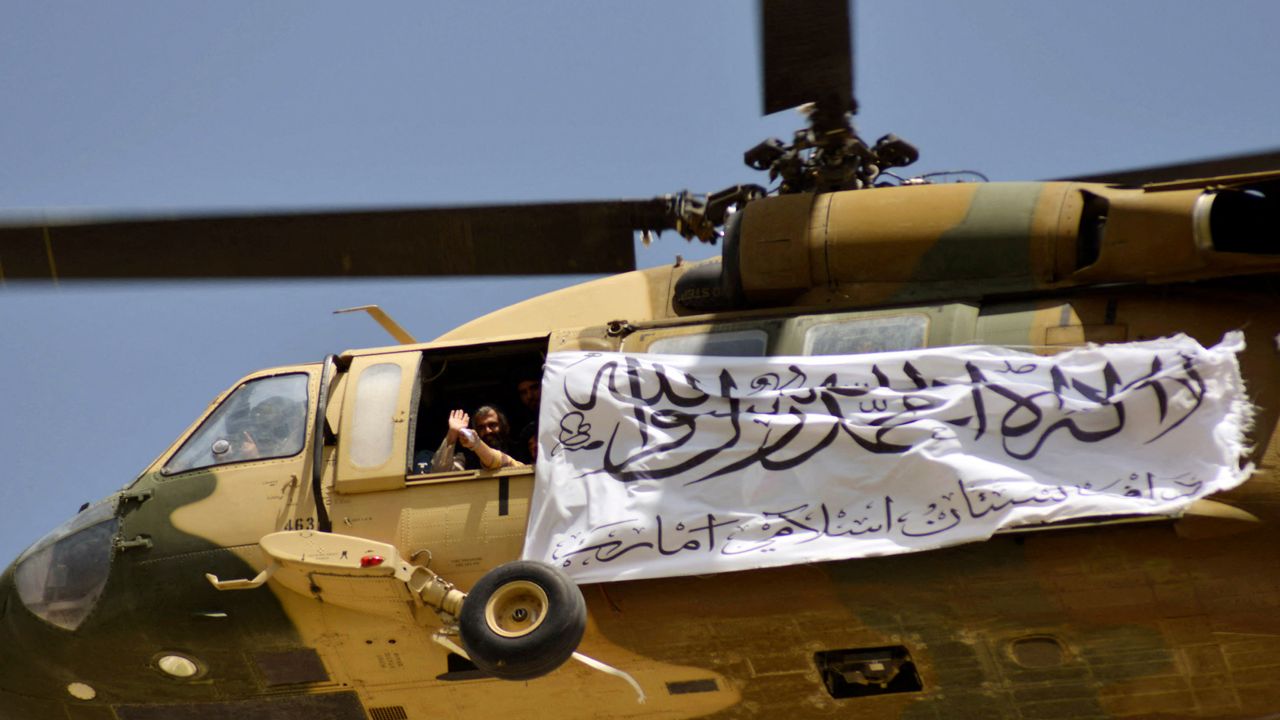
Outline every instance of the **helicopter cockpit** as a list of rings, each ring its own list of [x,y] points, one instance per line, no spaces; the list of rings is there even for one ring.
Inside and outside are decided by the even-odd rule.
[[[150,497],[148,488],[137,492],[123,491],[81,508],[78,513],[28,548],[14,563],[14,582],[19,598],[31,612],[58,628],[74,632],[91,616],[106,587],[113,561],[122,553],[134,547],[151,547],[151,538],[140,535],[131,542],[118,537],[128,505]],[[133,483],[133,488],[148,485],[152,481],[198,471],[211,471],[238,463],[298,456],[306,442],[304,430],[308,411],[308,374],[298,372],[248,379],[237,386],[209,413],[156,474],[145,473]]]
[[[195,469],[253,460],[289,457],[301,451],[305,442],[304,430],[307,413],[307,376],[299,372],[277,376],[254,379],[241,384],[202,424],[164,466],[163,474],[171,475]]]

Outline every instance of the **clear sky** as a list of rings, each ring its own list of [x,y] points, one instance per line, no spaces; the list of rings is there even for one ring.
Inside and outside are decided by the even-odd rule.
[[[741,164],[741,153],[769,135],[786,137],[801,124],[793,112],[760,118],[755,18],[744,0],[346,3],[151,0],[125,3],[49,1],[0,3],[0,211],[87,208],[129,211],[397,206],[654,196],[688,187],[704,192],[741,182],[763,182]],[[996,180],[1040,179],[1279,147],[1274,71],[1280,67],[1280,5],[1270,0],[1077,0],[1071,3],[1018,0],[865,0],[858,6],[856,46],[860,129],[869,140],[892,131],[921,147],[917,170],[976,169]],[[90,501],[125,484],[184,429],[215,395],[253,369],[388,341],[370,319],[329,314],[336,308],[378,302],[421,340],[498,307],[582,278],[151,284],[0,287],[0,556],[6,560]],[[646,266],[704,253],[669,235],[639,256]]]

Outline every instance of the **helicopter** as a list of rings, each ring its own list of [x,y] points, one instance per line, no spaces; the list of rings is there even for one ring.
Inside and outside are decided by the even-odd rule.
[[[451,31],[388,47],[367,39],[376,29],[356,22],[342,37],[387,52],[407,52],[394,61],[360,64],[360,87],[331,92],[349,62],[302,41],[326,35],[281,32],[294,21],[342,23],[317,11],[244,19],[239,12],[210,13],[204,28],[232,36],[240,19],[260,31],[236,42],[189,36],[190,51],[155,64],[179,70],[230,60],[206,53],[229,44],[276,96],[270,114],[237,112],[258,99],[231,94],[214,110],[151,100],[168,86],[139,60],[129,81],[76,57],[99,46],[75,41],[86,23],[112,26],[118,42],[158,53],[170,48],[146,30],[148,15],[124,20],[18,15],[4,23],[24,37],[59,43],[56,64],[28,62],[41,52],[13,43],[7,63],[23,81],[7,120],[30,122],[3,134],[5,207],[221,208],[366,206],[586,197],[636,197],[680,187],[714,189],[744,180],[740,153],[767,136],[788,137],[798,122],[787,112],[760,119],[751,14],[720,5],[678,10],[689,24],[652,25],[677,9],[581,11],[565,16],[508,9],[512,26],[469,17],[414,20]],[[1253,150],[1269,143],[1264,97],[1237,83],[1215,83],[1216,68],[1175,53],[1192,24],[1207,49],[1243,81],[1275,61],[1237,28],[1256,27],[1257,6],[1213,14],[1180,7],[1158,31],[1130,13],[1117,13],[1102,29],[1080,26],[1076,13],[1052,8],[1010,15],[980,3],[959,12],[944,5],[871,6],[859,11],[866,28],[912,27],[918,42],[871,31],[859,39],[861,123],[867,130],[894,130],[923,148],[926,169],[977,168],[998,179],[1041,178]],[[23,418],[76,404],[90,394],[112,407],[133,407],[128,437],[100,432],[104,419],[93,413],[61,413],[56,421],[100,470],[98,481],[48,472],[47,457],[62,450],[35,422],[14,422],[0,440],[14,477],[46,478],[5,488],[5,502],[24,508],[0,538],[11,558],[68,512],[50,491],[84,501],[113,489],[244,370],[386,342],[376,327],[317,312],[379,300],[422,338],[437,337],[459,322],[575,281],[555,275],[507,280],[347,282],[62,284],[58,289],[9,281],[1,308],[5,348],[25,348],[65,369],[39,391],[24,380],[31,357],[14,351],[0,358],[5,395],[26,408]],[[388,93],[381,106],[407,118],[420,117],[386,84],[407,84],[416,67],[457,67],[432,90],[482,119],[503,113],[502,96],[533,107],[541,96],[558,97],[553,77],[578,87],[591,79],[579,69],[582,56],[612,57],[610,52],[644,51],[621,64],[652,67],[655,74],[597,88],[599,102],[563,103],[517,123],[537,130],[496,138],[506,172],[495,174],[452,148],[414,140],[389,150],[363,144],[337,98]],[[513,25],[547,36],[557,23],[593,28],[574,53],[533,53],[518,73],[469,78],[491,42],[526,47]],[[664,83],[689,68],[716,88],[717,102],[674,110],[632,97],[657,97]],[[1079,58],[1073,38],[1086,34],[1106,59],[1148,79],[1136,96],[1116,73],[1089,69],[1089,93],[1077,97],[1085,76],[1065,69]],[[453,111],[420,121],[425,132],[478,148],[494,139],[482,122],[450,123]],[[711,256],[717,247],[668,240],[635,252],[642,264]],[[282,75],[299,62],[274,63],[255,47],[268,45],[294,58],[318,56],[310,74]],[[559,156],[530,146],[534,132],[539,141],[572,150],[578,169],[560,173],[546,163]],[[386,162],[345,164],[342,174],[328,172],[338,161],[325,146],[352,147]],[[643,43],[602,42],[612,21],[648,29]],[[436,292],[465,294],[469,310],[456,315],[432,310]],[[115,152],[110,161],[77,168],[77,148],[88,145]],[[626,141],[582,141],[583,126],[615,128]],[[132,124],[116,106],[149,108],[152,126]],[[277,133],[282,123],[315,128],[301,144]],[[97,118],[77,130],[39,118],[86,115]],[[1064,28],[1038,41],[1041,51],[1021,52],[1038,27]],[[58,77],[76,83],[62,99],[25,89],[60,87]],[[110,86],[119,102],[98,106],[94,88]],[[210,137],[190,116],[216,118],[220,130]],[[166,369],[195,361],[205,368],[180,378]],[[132,156],[150,135],[168,139]],[[93,381],[108,366],[118,383]],[[1209,41],[1235,33],[1229,48]],[[174,33],[187,27],[174,17]]]
[[[1115,664],[1124,665],[1134,665],[1145,666],[1144,662],[1150,666],[1163,666],[1183,661],[1183,655],[1176,656],[1174,660],[1170,660],[1170,658],[1167,654],[1163,655],[1159,652],[1160,648],[1147,644],[1139,643],[1137,638],[1125,638],[1124,640],[1112,638],[1106,638],[1110,641],[1116,643],[1117,650],[1115,651],[1120,655],[1103,657],[1103,661],[1109,657],[1113,660],[1119,657]],[[733,683],[728,683],[721,679],[717,678],[709,678],[703,674],[690,679],[673,679],[668,681],[667,690],[669,697],[688,696],[714,696],[714,694],[725,692],[734,687]],[[763,678],[759,683],[766,686],[770,682],[777,682],[778,689],[787,688],[787,683],[793,680],[800,680],[799,675],[820,675],[818,667],[801,664],[794,667],[790,666],[786,666],[780,671],[770,671],[759,666],[759,660],[751,663],[751,668],[750,673],[753,678]],[[1079,662],[1074,662],[1080,658],[1075,656],[1070,662],[1064,662],[1065,667],[1060,673],[1054,674],[1047,670],[1044,673],[1037,675],[1032,672],[1009,681],[1015,684],[1013,680],[1025,680],[1029,685],[1033,685],[1037,688],[1043,688],[1045,684],[1049,686],[1046,692],[1063,692],[1064,688],[1069,689],[1080,683],[1071,684],[1070,680],[1061,680],[1061,676],[1069,675],[1069,670],[1073,670],[1079,666]],[[940,678],[940,673],[942,673],[941,665],[931,665],[932,670],[922,670],[924,683],[928,683],[929,688],[933,688],[933,683],[942,683],[943,687],[947,687],[947,683],[955,683],[950,687],[965,687],[966,680],[957,676],[952,676],[952,678]],[[1029,642],[1021,646],[1021,650],[1026,651],[1028,647],[1033,652],[1040,648],[1043,650],[1047,647],[1052,654],[1053,642],[1052,636],[1047,638],[1042,635],[1019,635],[1014,641],[1025,638]],[[398,716],[397,713],[406,714],[413,711],[411,706],[391,705],[374,707],[380,712],[371,712],[371,716]],[[239,705],[231,701],[225,701],[218,705],[218,710],[214,710],[211,705],[208,712],[236,712],[243,715],[248,710],[247,706]],[[339,712],[348,712],[347,708],[336,705],[331,706],[317,705],[306,709],[313,717],[320,712],[332,712],[333,716],[343,716]],[[889,693],[896,694],[900,697],[887,698],[892,702],[902,703],[902,706],[889,706],[892,707],[905,707],[907,702],[919,702],[919,696],[911,697],[911,693],[916,692],[927,692],[923,688],[918,691],[910,691],[903,693]],[[286,700],[283,699],[288,696],[288,691],[277,691],[273,694],[271,702],[275,703],[273,710],[279,711],[280,709],[289,707]],[[299,687],[301,685],[310,685],[310,689],[319,688],[326,683],[318,680],[305,680],[305,682],[297,683],[282,683],[272,686],[278,688]],[[791,712],[797,712],[796,707],[805,707],[803,697],[782,697],[779,701],[787,703],[786,707],[791,708]],[[889,653],[885,657],[878,656],[860,660],[866,665],[863,669],[864,673],[870,672],[868,662],[879,661],[900,661],[902,657],[896,657]],[[1100,647],[1104,650],[1107,648],[1101,646],[1100,642],[1091,644],[1085,643],[1078,647],[1072,646],[1067,649],[1072,652],[1082,652],[1079,647],[1083,647],[1083,652],[1101,652]],[[1137,538],[1139,539],[1145,537],[1143,533],[1147,533],[1147,530],[1120,529],[1115,531],[1120,537]],[[302,670],[309,670],[315,673],[315,662],[310,660],[304,659],[300,656],[293,656],[282,660],[286,660],[307,666],[302,668]],[[154,670],[163,671],[163,667],[159,665],[169,657],[178,657],[178,660],[169,661],[168,665],[176,667],[187,667],[181,663],[182,657],[171,655],[167,655],[155,660],[156,666]],[[1151,705],[1143,706],[1139,704],[1137,707],[1133,708],[1133,711],[1125,712],[1122,706],[1120,712],[1116,712],[1114,705],[1108,706],[1107,711],[1113,714],[1124,714],[1133,715],[1137,714],[1152,707]],[[141,708],[126,706],[121,710],[116,710],[116,714],[124,714],[125,717],[131,714],[135,716],[146,716],[146,712],[145,708]],[[934,648],[930,652],[938,653],[933,657],[943,657],[942,653],[946,651],[946,642],[940,642],[936,641],[930,642],[919,641],[924,642],[925,646]],[[822,685],[820,676],[817,678],[809,678],[809,682],[813,685],[812,691],[809,695],[804,697],[812,697],[823,698],[818,693],[823,692],[820,688]],[[480,683],[493,683],[488,680],[480,680],[471,675],[465,679],[451,680],[451,682],[473,682],[478,679]],[[970,660],[968,655],[961,657],[952,657],[951,661],[956,661],[956,665],[963,665]],[[952,698],[950,707],[965,707],[965,701]],[[888,708],[884,704],[884,697],[871,701],[883,703],[876,712],[887,712]],[[1120,703],[1125,701],[1116,699],[1116,697],[1124,698],[1126,694],[1114,694],[1114,696],[1106,696],[1114,703]],[[804,652],[799,654],[807,656],[811,655],[815,652],[824,652],[813,648],[805,648]],[[749,613],[742,620],[752,623],[757,620],[756,616],[751,615],[749,610],[744,611]],[[822,707],[814,707],[818,711],[827,711],[841,706],[835,705],[829,705]],[[139,498],[134,498],[133,502],[141,502],[141,507],[146,507],[147,503],[152,503],[151,497],[144,501]],[[1093,547],[1099,552],[1103,552],[1109,547],[1107,543],[1103,543]],[[686,611],[687,615],[697,614],[699,607],[690,607]],[[319,692],[320,696],[330,697],[328,696],[338,697],[340,693],[336,692],[332,693]],[[394,664],[389,655],[385,656],[380,651],[375,657],[385,657],[390,664]],[[805,583],[807,581],[802,577],[798,577],[791,581],[797,584]],[[1102,303],[1102,318],[1106,319],[1107,312],[1106,307],[1106,302]],[[1055,700],[1061,700],[1063,702],[1076,700],[1069,697],[1064,700],[1057,698],[1043,702],[1055,702]],[[905,561],[904,564],[892,565],[895,568],[903,568],[912,561]],[[709,697],[698,698],[686,698],[686,700],[706,701]],[[534,680],[536,681],[529,684],[529,688],[534,688],[538,687],[539,680]],[[492,693],[497,692],[491,687],[479,692]],[[1083,540],[1076,534],[1073,542],[1089,542]],[[600,602],[593,599],[593,619],[595,615],[595,607]],[[197,660],[187,659],[193,665],[197,665],[197,674],[200,669],[196,661]],[[989,693],[983,693],[983,702],[989,701]],[[472,673],[472,670],[457,670],[460,674]],[[507,710],[508,714],[514,714],[518,715],[519,710]],[[838,700],[846,702],[853,702],[844,698],[832,698],[832,700]],[[739,712],[751,712],[751,707],[745,707]],[[660,711],[657,707],[651,706],[645,710]],[[1169,702],[1169,698],[1163,696],[1159,702]],[[714,691],[710,691],[708,683],[708,679],[712,680],[710,687],[715,687]],[[995,547],[1003,541],[995,541],[990,547]],[[1156,694],[1160,696],[1160,691],[1152,691],[1145,694]],[[1084,324],[1080,324],[1080,333],[1084,334]],[[132,550],[128,552],[145,552],[145,547],[140,550]],[[954,552],[949,557],[953,561],[957,558]],[[1112,325],[1116,323],[1100,323],[1105,327]],[[539,681],[542,683],[549,683],[553,681],[548,679]],[[454,710],[454,712],[465,712],[466,708],[464,707],[459,710]],[[1060,325],[1060,327],[1067,327],[1072,328],[1077,325]],[[343,702],[350,702],[346,700],[333,700],[334,703]],[[644,601],[638,600],[631,598],[632,601],[643,604]],[[1088,686],[1093,692],[1096,688],[1092,684]],[[1035,544],[1042,541],[1026,541],[1031,544]],[[1198,648],[1200,643],[1189,643]],[[388,688],[388,694],[394,694],[393,690]],[[452,670],[445,669],[445,674],[451,673]],[[1155,683],[1147,687],[1150,688],[1156,688]],[[929,565],[929,569],[936,570],[933,565]],[[964,650],[964,648],[952,648],[952,650]],[[530,702],[526,700],[512,701],[515,702]],[[215,618],[206,618],[212,621],[219,620]],[[748,582],[748,580],[742,579],[738,582]],[[1077,709],[1084,706],[1070,706]],[[172,712],[172,706],[165,709]],[[618,665],[623,666],[622,662],[616,661]],[[1111,540],[1106,542],[1115,542],[1116,537]],[[620,612],[626,612],[622,608],[620,604]],[[768,657],[767,652],[765,655],[755,657]],[[1133,694],[1144,694],[1136,691],[1135,690]],[[916,569],[923,570],[920,566],[916,566]],[[780,659],[785,666],[786,660]],[[605,334],[607,334],[608,328],[604,328]],[[639,593],[644,594],[643,589],[640,589]],[[916,632],[916,639],[919,639],[919,634]],[[397,707],[402,709],[398,711],[393,709]],[[673,690],[671,683],[676,683]],[[494,706],[487,706],[491,711]],[[851,662],[858,662],[858,660],[848,660]],[[775,680],[768,680],[768,678],[778,678]],[[981,553],[990,551],[974,551]],[[654,602],[658,602],[658,598],[654,598]],[[1165,675],[1157,675],[1158,679]],[[1029,700],[1026,702],[1038,702],[1033,700]],[[1008,588],[1011,589],[1024,589],[1026,588]],[[1057,683],[1052,681],[1057,677]],[[76,707],[91,707],[90,705]],[[159,710],[153,710],[150,712],[159,712]],[[474,712],[484,712],[479,709]],[[933,562],[942,562],[942,560],[937,560]],[[790,655],[797,655],[793,651]],[[202,679],[208,675],[201,675]],[[461,683],[455,687],[462,687]],[[973,698],[970,698],[969,702],[973,702]],[[636,710],[637,714],[643,710]],[[789,624],[786,629],[791,629]],[[1133,666],[1128,668],[1133,671]],[[919,660],[919,656],[916,656],[916,660]],[[1166,694],[1177,694],[1175,693],[1163,693]],[[971,661],[969,667],[973,666]],[[888,565],[885,561],[883,565]],[[740,632],[745,632],[745,630],[740,630]],[[1148,655],[1143,655],[1144,651]],[[782,653],[782,655],[787,655],[787,653]],[[379,665],[379,669],[384,666]],[[1023,667],[1024,671],[1028,667]],[[762,708],[762,710],[767,710],[767,708]],[[84,702],[93,702],[91,701],[81,701]],[[808,656],[805,661],[808,662]],[[84,712],[78,710],[75,712]],[[909,647],[905,645],[901,647]],[[795,660],[793,656],[791,660]]]

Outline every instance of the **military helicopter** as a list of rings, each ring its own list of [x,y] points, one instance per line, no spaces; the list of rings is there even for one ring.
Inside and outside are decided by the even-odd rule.
[[[392,596],[342,598],[342,583],[357,586],[363,570],[330,566],[321,592],[279,571],[270,589],[221,589],[199,577],[202,608],[190,608],[189,563],[223,583],[266,567],[264,554],[305,565],[301,550],[266,542],[261,527],[308,533],[341,522],[362,529],[361,555],[416,568],[418,543],[391,536],[391,526],[415,528],[439,575],[469,589],[491,567],[518,554],[520,505],[530,494],[527,470],[451,477],[339,476],[351,418],[344,402],[328,429],[317,411],[302,452],[275,460],[197,467],[172,464],[205,424],[198,422],[153,467],[150,479],[104,505],[86,508],[66,531],[26,558],[71,539],[90,547],[110,534],[112,566],[105,589],[130,588],[123,605],[75,603],[71,596],[45,600],[40,610],[65,625],[87,610],[73,645],[47,619],[35,623],[11,596],[4,616],[18,631],[4,667],[30,666],[5,711],[33,717],[52,708],[75,717],[239,716],[410,717],[440,714],[524,715],[532,705],[554,701],[557,712],[669,715],[850,712],[870,715],[921,712],[998,716],[1012,708],[1064,714],[1250,713],[1267,703],[1266,646],[1268,589],[1245,581],[1267,577],[1263,560],[1270,534],[1246,516],[1207,518],[1217,529],[1210,544],[1165,547],[1179,531],[1167,524],[1067,530],[994,540],[980,546],[872,561],[604,586],[586,597],[592,623],[581,650],[629,674],[650,691],[648,704],[636,705],[627,688],[571,664],[529,684],[502,684],[420,631],[422,608]],[[1187,185],[1141,191],[1102,182],[1086,189],[1107,200],[1106,213],[1067,191],[1060,199],[1079,200],[1067,268],[1121,273],[1074,281],[1064,273],[1042,289],[997,268],[998,280],[1024,284],[987,289],[990,277],[968,278],[969,288],[924,282],[916,295],[889,300],[887,307],[939,306],[937,325],[957,324],[968,309],[985,327],[961,338],[1050,348],[1190,328],[1165,313],[1184,291],[1219,309],[1203,315],[1205,336],[1252,322],[1246,368],[1254,398],[1267,407],[1267,343],[1277,330],[1260,299],[1273,296],[1268,245],[1210,249],[1244,261],[1219,270],[1230,283],[1223,291],[1203,265],[1179,266],[1176,253],[1161,253],[1179,282],[1158,298],[1128,275],[1126,262],[1107,267],[1117,234],[1100,232],[1082,246],[1080,231],[1107,222],[1151,222],[1141,198],[1184,196],[1194,206],[1210,185],[1247,205],[1266,189],[1266,176],[1240,177],[1238,160],[1226,171],[1179,168],[1176,175],[1212,173]],[[753,322],[784,324],[804,316],[881,314],[887,290],[855,278],[835,283],[843,294],[858,288],[869,294],[819,302],[803,293],[830,290],[787,285],[786,264],[730,267],[723,261],[642,274],[668,276],[656,307],[636,308],[633,294],[601,291],[629,275],[582,292],[610,322],[558,322],[544,333],[535,328],[552,298],[478,321],[435,343],[345,354],[329,363],[256,373],[243,384],[300,376],[323,398],[326,373],[333,388],[378,357],[472,365],[469,382],[481,384],[496,363],[537,359],[553,330],[562,346],[648,346],[701,327],[729,333]],[[627,206],[627,229],[716,230],[715,202],[686,196]],[[450,517],[405,519],[404,512],[460,506],[478,508],[481,535],[450,541]],[[761,259],[749,249],[754,211],[770,219],[769,200],[738,187],[740,260]],[[209,505],[195,513],[161,476],[198,478]],[[1261,476],[1229,498],[1264,519],[1268,487]],[[332,467],[331,507],[315,506],[305,471]],[[759,599],[761,586],[810,586],[824,588],[780,606],[775,593]],[[1011,564],[1071,578],[1068,589],[1006,571]],[[103,617],[145,614],[173,633],[104,622]],[[864,182],[866,149],[856,147],[857,165],[824,190]],[[130,664],[121,654],[140,634],[156,645],[143,661]],[[823,169],[801,167],[784,216]],[[785,181],[789,148],[768,143],[755,157],[772,154]],[[850,196],[850,214],[876,216],[855,204],[896,189],[879,188]],[[974,188],[906,186],[895,191],[971,195]],[[1130,569],[1090,578],[1089,557]],[[93,553],[67,552],[89,563],[79,576],[92,596]],[[256,488],[254,499],[217,492],[231,482]],[[431,584],[444,610],[466,602]],[[955,571],[960,562],[989,569],[975,578]],[[410,436],[396,435],[392,456],[405,456]],[[208,422],[234,398],[240,384],[202,420]],[[227,533],[216,548],[190,538]],[[762,636],[783,633],[789,644],[779,649]],[[933,241],[947,221],[920,230]],[[881,262],[874,279],[883,282],[893,264]],[[531,334],[515,338],[501,328],[515,325]],[[819,125],[819,135],[840,135],[843,129]],[[127,681],[100,681],[118,668]],[[964,259],[962,253],[941,260],[944,269]],[[1134,243],[1155,233],[1119,234]],[[994,676],[999,688],[974,688]]]

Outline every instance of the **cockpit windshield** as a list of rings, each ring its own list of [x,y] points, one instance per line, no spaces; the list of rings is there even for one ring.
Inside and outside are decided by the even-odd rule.
[[[74,630],[85,620],[96,604],[106,584],[112,556],[112,542],[119,524],[115,514],[117,497],[113,496],[85,509],[28,548],[16,561],[15,582],[21,600],[33,613],[54,625],[67,630]]]
[[[308,376],[302,373],[292,373],[248,381],[235,390],[204,422],[164,467],[163,473],[169,475],[196,469],[233,463],[293,456],[302,450],[305,440]]]

